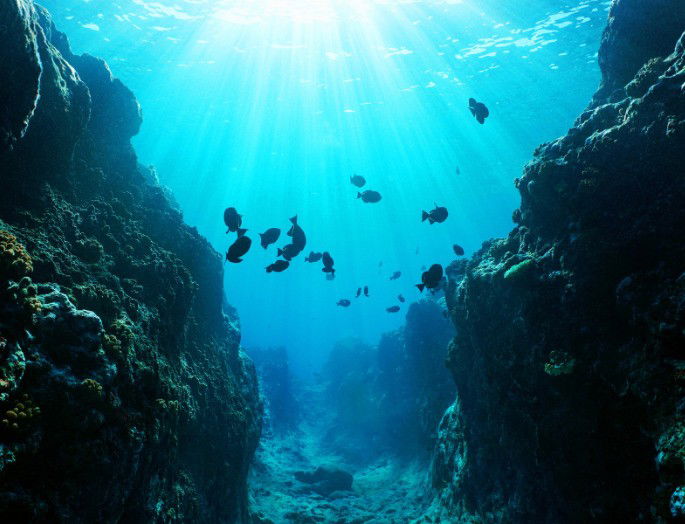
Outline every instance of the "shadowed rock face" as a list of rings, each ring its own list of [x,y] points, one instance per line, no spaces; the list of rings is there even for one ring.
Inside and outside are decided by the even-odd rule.
[[[223,313],[221,258],[195,230],[186,226],[152,172],[139,166],[129,140],[141,126],[141,111],[132,93],[114,78],[104,62],[89,56],[74,56],[46,12],[26,0],[11,0],[0,4],[0,177],[4,186],[0,196],[0,519],[4,522],[159,522],[163,521],[244,522],[248,519],[245,478],[259,436],[261,413],[253,365],[241,352],[238,320],[233,312]]]
[[[683,389],[685,385],[685,242],[685,177],[685,38],[678,39],[685,28],[685,5],[680,0],[647,2],[616,0],[600,51],[604,83],[593,102],[565,137],[540,147],[516,184],[521,194],[521,207],[513,213],[516,226],[507,238],[489,241],[471,260],[451,265],[448,303],[458,334],[450,346],[448,363],[457,384],[458,400],[443,418],[432,477],[451,518],[479,517],[487,521],[523,522],[660,521],[685,516],[679,498],[685,484],[683,464],[685,444]]]

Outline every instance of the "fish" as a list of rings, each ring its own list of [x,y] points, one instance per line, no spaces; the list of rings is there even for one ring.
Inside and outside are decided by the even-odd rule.
[[[455,171],[455,173],[458,177],[461,173],[461,171],[459,166],[457,164]]]
[[[298,224],[296,215],[290,219],[292,226],[286,234],[292,238],[292,243],[298,250],[298,254],[303,250],[306,245],[306,236],[302,228]]]
[[[363,292],[364,290],[364,295],[365,297],[369,297],[369,290],[368,286],[364,286]]]
[[[415,286],[422,292],[426,288],[430,289],[434,289],[439,286],[442,281],[443,275],[443,267],[439,264],[433,264],[429,269],[422,274],[422,283]]]
[[[366,184],[366,180],[363,176],[357,175],[355,174],[354,176],[350,177],[350,182],[355,186],[359,188],[361,188]]]
[[[489,111],[487,107],[482,102],[478,102],[473,98],[469,98],[469,109],[472,114],[480,124],[484,124],[487,117],[489,117]]]
[[[334,271],[326,274],[326,279],[327,281],[331,281],[335,279]]]
[[[390,280],[396,280],[400,278],[401,277],[401,273],[400,271],[396,271],[391,275]]]
[[[233,207],[228,207],[224,212],[224,222],[228,229],[227,232],[235,232],[239,229],[242,224],[242,215],[238,214],[237,210]]]
[[[305,262],[313,263],[318,261],[322,259],[323,254],[319,252],[310,251],[310,254],[306,257],[305,258]]]
[[[404,303],[405,301],[405,299],[402,294],[399,294],[398,297],[397,297],[400,302]]]
[[[290,264],[288,261],[284,260],[276,260],[275,262],[266,267],[266,271],[267,273],[276,272],[280,272],[284,271],[288,268]]]
[[[281,230],[278,228],[271,228],[263,233],[259,234],[261,246],[265,249],[270,245],[276,242],[280,236]]]
[[[324,252],[322,256],[323,266],[324,266],[322,270],[323,272],[328,273],[334,275],[335,271],[334,267],[333,269],[334,262],[333,258],[331,256],[328,252]]]
[[[460,246],[458,244],[454,244],[452,247],[454,252],[457,256],[463,256],[465,253],[464,249]]]
[[[400,306],[396,305],[386,308],[386,311],[390,313],[396,313],[400,311]]]
[[[448,212],[447,208],[438,206],[439,205],[435,204],[435,208],[430,212],[422,211],[422,221],[428,220],[430,224],[438,223],[442,223],[446,220],[448,216]]]
[[[360,197],[364,203],[375,203],[379,202],[382,198],[381,194],[379,192],[371,190],[367,190],[363,192],[358,192],[357,196],[358,200]]]
[[[351,304],[350,300],[344,299],[342,299],[337,302],[337,304],[338,306],[345,307],[345,308],[350,306]]]
[[[358,287],[355,298],[359,298],[362,292],[362,288],[360,287],[359,289]]]
[[[294,244],[289,244],[277,250],[277,256],[281,256],[289,261],[300,253]]]
[[[250,238],[244,235],[248,231],[245,229],[237,229],[238,237],[235,241],[229,248],[226,254],[226,260],[233,263],[238,263],[242,262],[242,258],[250,249],[252,242]]]

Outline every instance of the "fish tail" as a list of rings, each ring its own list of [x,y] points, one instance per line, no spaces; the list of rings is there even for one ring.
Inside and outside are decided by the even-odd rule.
[[[239,229],[237,230],[238,236],[239,238],[245,235],[245,233],[249,230],[245,229]]]
[[[429,218],[430,214],[425,211],[422,211],[422,221],[424,221]]]
[[[358,199],[362,197],[361,193],[359,191],[356,198]]]
[[[259,234],[260,238],[260,242],[261,246],[265,249],[267,249],[268,245],[267,241],[264,238],[264,234]]]
[[[297,225],[297,218],[298,218],[296,214],[294,217],[290,218],[290,220],[293,225]]]
[[[282,256],[283,254],[283,250],[280,248],[278,248],[277,252],[277,256]]]
[[[267,273],[271,273],[273,270],[272,266],[268,266],[265,268]]]
[[[419,289],[420,292],[424,292],[423,291],[425,287],[425,285],[423,284],[419,284],[415,286]]]

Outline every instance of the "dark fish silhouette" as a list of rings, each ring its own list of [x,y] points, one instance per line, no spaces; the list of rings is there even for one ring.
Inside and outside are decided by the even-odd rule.
[[[489,117],[489,111],[487,107],[482,102],[478,102],[473,98],[469,98],[469,109],[472,114],[480,124],[484,124],[486,118]]]
[[[228,207],[224,212],[224,222],[228,229],[227,232],[235,232],[239,229],[242,224],[242,215],[238,214],[236,209],[233,207]]]
[[[362,188],[366,183],[366,181],[364,177],[355,174],[354,176],[350,177],[350,180],[353,185],[359,188]]]
[[[378,266],[379,268],[383,266],[383,261],[380,261],[378,264]]]
[[[396,313],[400,311],[400,306],[395,305],[387,308],[386,307],[386,311],[390,313]]]
[[[405,299],[401,293],[400,295],[397,296],[399,297],[397,297],[400,302],[404,303],[405,301]]]
[[[289,261],[300,253],[300,252],[294,244],[289,244],[284,247],[277,250],[277,255],[282,257]]]
[[[430,224],[441,223],[445,221],[448,216],[448,212],[447,208],[438,206],[435,204],[436,207],[430,212],[422,211],[422,221],[428,220]]]
[[[345,307],[345,308],[350,306],[351,304],[350,300],[344,299],[342,299],[337,302],[337,304],[338,306]]]
[[[364,295],[365,297],[369,297],[369,291],[368,286],[364,286]]]
[[[452,247],[454,252],[457,256],[463,256],[465,253],[464,249],[460,246],[458,244],[454,244]]]
[[[334,262],[333,258],[331,256],[328,252],[324,252],[322,256],[323,266],[324,266],[322,270],[323,272],[328,273],[332,275],[335,273],[335,269],[333,268]]]
[[[267,273],[276,272],[281,272],[286,270],[289,266],[289,262],[284,260],[278,260],[266,267],[266,271]]]
[[[238,263],[242,262],[242,257],[249,251],[252,242],[249,237],[244,236],[247,231],[246,229],[237,229],[238,237],[234,243],[229,248],[226,255],[226,260],[233,263]]]
[[[298,225],[297,220],[297,215],[290,219],[290,220],[293,225],[287,233],[292,239],[292,244],[298,249],[298,253],[302,251],[306,245],[306,236],[302,228]]]
[[[327,281],[331,281],[335,279],[334,271],[326,274],[326,279]]]
[[[379,202],[382,198],[381,194],[379,192],[371,190],[367,190],[357,194],[357,198],[361,198],[363,202],[368,203],[375,203]]]
[[[280,229],[276,228],[271,228],[260,235],[259,233],[261,246],[265,249],[270,245],[276,242],[280,236]]]
[[[359,298],[362,292],[362,288],[360,287],[359,289],[358,287],[355,298]]]
[[[322,256],[323,256],[322,253],[318,252],[310,251],[310,254],[306,257],[305,258],[305,262],[313,263],[318,261],[321,260]]]
[[[443,267],[439,264],[433,264],[429,269],[422,274],[422,283],[417,285],[417,288],[422,291],[426,288],[430,289],[434,289],[439,286],[442,280],[443,274]]]
[[[390,280],[396,280],[400,278],[401,277],[401,273],[400,271],[396,271],[391,275]]]
[[[455,173],[457,176],[461,174],[461,171],[459,166],[457,164],[455,171]]]

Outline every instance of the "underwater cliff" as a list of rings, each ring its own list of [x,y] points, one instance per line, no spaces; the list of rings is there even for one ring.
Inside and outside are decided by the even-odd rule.
[[[448,215],[417,214],[411,219],[430,233],[400,230],[404,278],[366,253],[389,239],[382,226],[401,224],[420,183],[413,179],[384,190],[382,202],[399,201],[382,219],[369,210],[381,200],[330,198],[334,184],[301,193],[338,211],[361,205],[365,211],[304,221],[311,243],[339,241],[318,236],[315,226],[335,225],[352,234],[347,253],[335,251],[338,280],[294,267],[263,284],[252,279],[263,266],[229,266],[238,297],[248,297],[250,318],[266,342],[283,336],[282,345],[242,348],[239,314],[229,302],[222,256],[197,229],[188,225],[177,201],[153,167],[142,165],[131,143],[143,124],[142,110],[134,94],[99,57],[75,53],[46,10],[30,0],[5,0],[0,6],[0,374],[0,522],[147,522],[401,524],[406,522],[552,524],[596,522],[685,522],[685,3],[681,0],[612,0],[597,57],[602,83],[566,135],[539,147],[515,184],[521,199],[508,237],[488,240],[471,256],[430,236]],[[319,129],[326,146],[310,153],[325,167],[349,168],[338,159],[336,128],[348,126],[365,151],[397,153],[378,131],[327,120]],[[485,172],[500,155],[491,135],[479,136],[484,148],[465,161],[464,174]],[[461,212],[475,223],[504,200],[482,174],[488,203],[464,200]],[[185,172],[181,175],[210,195],[199,204],[225,244],[222,218],[208,211],[221,191]],[[478,131],[506,122],[506,104],[492,104],[489,117],[474,98],[471,108]],[[301,186],[279,186],[271,181],[250,202],[266,210]],[[444,187],[427,174],[419,181],[442,195],[469,191],[459,166]],[[235,199],[254,190],[258,176],[289,177],[277,173],[241,173],[240,183],[223,181]],[[559,20],[554,13],[518,44],[532,54]],[[137,1],[152,19],[195,20],[179,8]],[[439,253],[459,256],[435,280],[419,266]],[[536,107],[534,117],[509,118],[509,134],[533,125],[548,108]],[[257,134],[287,136],[301,121],[277,121]],[[507,35],[463,48],[475,56],[514,39]],[[339,291],[342,282],[350,288],[328,312],[307,315]],[[414,53],[400,46],[383,49],[384,59]],[[283,41],[266,47],[294,52],[297,45]],[[410,144],[421,158],[429,148],[419,139]],[[435,119],[436,137],[452,121]],[[336,63],[346,55],[327,52],[325,59]],[[373,168],[391,173],[384,157]],[[397,82],[401,93],[421,87]],[[296,345],[313,340],[314,353]],[[343,84],[359,80],[345,70]],[[282,62],[296,70],[294,54]],[[263,154],[271,160],[283,143]],[[317,178],[303,167],[302,181]],[[405,151],[398,162],[414,165]],[[214,243],[214,229],[200,227]],[[570,8],[565,17],[588,14]],[[255,113],[268,122],[270,109]],[[201,149],[202,162],[215,157]],[[437,103],[434,113],[450,112]],[[375,343],[366,335],[381,332]]]
[[[685,436],[683,395],[685,383],[685,246],[681,238],[685,227],[685,4],[679,1],[618,0],[613,2],[599,53],[603,81],[593,101],[565,137],[541,146],[517,183],[522,203],[513,216],[516,226],[507,238],[489,241],[469,262],[456,262],[449,268],[450,286],[447,295],[451,315],[458,333],[449,347],[448,364],[457,385],[457,400],[442,419],[432,478],[449,518],[471,522],[668,522],[685,518]]]
[[[133,94],[111,73],[106,63],[90,55],[72,55],[66,37],[55,28],[47,12],[28,0],[13,0],[0,4],[0,172],[3,188],[0,198],[0,518],[5,522],[188,522],[243,522],[247,521],[246,474],[260,434],[261,412],[253,366],[241,351],[238,319],[223,309],[222,259],[196,231],[183,223],[182,215],[150,169],[139,165],[129,140],[141,126],[141,110]]]

